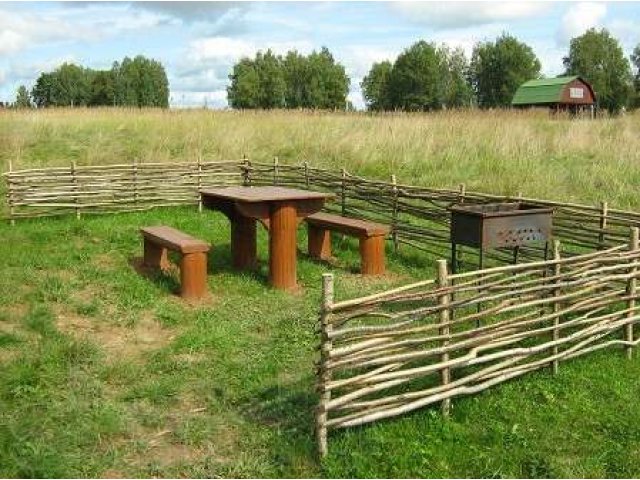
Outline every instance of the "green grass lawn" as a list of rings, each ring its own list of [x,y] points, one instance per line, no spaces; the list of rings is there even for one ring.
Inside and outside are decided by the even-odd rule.
[[[359,260],[356,242],[335,240],[336,265],[330,266],[299,257],[300,293],[288,294],[270,289],[266,282],[267,236],[259,231],[260,272],[245,275],[231,270],[228,221],[220,214],[185,207],[99,217],[43,219],[0,224],[0,413],[0,477],[192,476],[197,477],[354,477],[524,477],[637,477],[640,473],[640,360],[625,361],[623,351],[605,351],[561,365],[561,373],[554,378],[542,371],[508,383],[477,396],[454,400],[452,417],[445,421],[436,407],[373,425],[330,434],[330,455],[322,465],[316,460],[313,432],[313,410],[316,404],[313,367],[318,339],[315,332],[322,272],[336,273],[336,301],[433,276],[432,259],[408,252],[389,254],[389,273],[383,279],[363,280],[356,272]],[[186,305],[175,294],[175,278],[142,276],[136,269],[141,254],[140,225],[169,224],[212,242],[208,278],[211,297],[200,305]],[[298,247],[305,252],[306,237],[301,227]]]

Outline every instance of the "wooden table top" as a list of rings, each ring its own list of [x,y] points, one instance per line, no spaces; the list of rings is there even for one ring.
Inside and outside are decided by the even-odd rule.
[[[254,203],[260,202],[271,201],[303,200],[326,199],[334,198],[335,194],[307,190],[272,186],[268,186],[250,187],[240,186],[238,187],[228,187],[208,189],[203,189],[199,191],[203,196],[217,197],[232,200]]]

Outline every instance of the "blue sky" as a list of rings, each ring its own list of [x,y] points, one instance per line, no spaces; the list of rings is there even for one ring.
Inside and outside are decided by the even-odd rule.
[[[326,45],[346,68],[351,80],[350,98],[358,108],[363,106],[359,84],[373,62],[394,58],[405,48],[420,39],[462,47],[469,56],[476,41],[491,40],[505,30],[530,45],[541,60],[545,75],[555,75],[562,72],[562,57],[567,53],[570,39],[591,27],[607,27],[621,42],[628,56],[640,40],[640,2],[441,2],[101,2],[0,2],[0,101],[12,100],[20,83],[31,87],[40,72],[49,70],[66,61],[96,68],[108,68],[114,60],[141,54],[158,59],[165,65],[169,79],[172,106],[226,106],[226,87],[232,64],[241,57],[269,48],[281,54],[293,48],[305,54]]]

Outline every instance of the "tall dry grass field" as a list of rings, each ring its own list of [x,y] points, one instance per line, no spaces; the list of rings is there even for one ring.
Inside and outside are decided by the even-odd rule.
[[[527,196],[595,203],[605,199],[615,207],[640,209],[636,187],[640,182],[640,112],[617,118],[601,118],[594,121],[550,117],[546,111],[527,112],[505,111],[466,111],[425,114],[397,114],[381,115],[274,111],[270,112],[124,110],[108,109],[76,109],[39,111],[0,111],[0,160],[5,171],[11,160],[15,169],[39,166],[65,165],[74,160],[79,164],[128,163],[135,159],[142,162],[207,159],[235,159],[247,155],[250,159],[267,161],[278,155],[281,162],[309,162],[314,165],[336,168],[344,167],[356,174],[387,178],[394,172],[402,182],[452,188],[464,182],[469,190],[508,194],[522,192]]]

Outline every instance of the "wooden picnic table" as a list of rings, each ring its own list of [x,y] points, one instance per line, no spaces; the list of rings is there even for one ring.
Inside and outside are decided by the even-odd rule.
[[[308,216],[321,210],[326,200],[335,197],[329,193],[271,186],[262,187],[233,187],[206,189],[200,190],[203,206],[207,208],[219,211],[226,215],[231,224],[231,245],[233,264],[235,268],[246,270],[256,268],[256,221],[260,221],[269,232],[269,283],[276,288],[287,290],[296,289],[297,228],[300,222]]]

